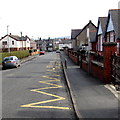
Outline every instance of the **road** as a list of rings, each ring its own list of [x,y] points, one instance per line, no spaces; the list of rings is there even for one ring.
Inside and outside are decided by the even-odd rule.
[[[71,118],[75,119],[74,113],[69,95],[64,79],[61,68],[59,54],[58,54],[54,52],[49,52],[51,53],[47,53],[44,55],[38,56],[34,59],[25,63],[23,63],[21,67],[12,69],[3,70],[2,73],[2,118]]]

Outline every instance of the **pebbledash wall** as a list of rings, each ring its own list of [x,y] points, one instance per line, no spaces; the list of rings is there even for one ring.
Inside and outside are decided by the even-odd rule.
[[[94,58],[92,54],[90,54],[90,59],[89,70],[88,67],[88,63],[84,60],[81,61],[81,64],[79,58],[81,56],[77,56],[76,52],[74,52],[71,50],[65,50],[65,52],[72,60],[72,61],[81,66],[81,68],[87,72],[90,72],[90,74],[99,79],[102,81],[104,81],[106,83],[111,83],[112,81],[111,77],[112,73],[112,63],[111,59],[112,60],[111,56],[116,52],[116,46],[117,44],[113,42],[112,43],[108,42],[109,43],[105,42],[107,43],[103,43],[103,59],[104,57],[103,63],[96,63],[98,62],[94,61]]]

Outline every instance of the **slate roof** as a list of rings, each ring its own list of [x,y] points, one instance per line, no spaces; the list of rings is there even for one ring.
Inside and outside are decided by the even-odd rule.
[[[103,33],[104,36],[106,26],[107,18],[108,17],[99,17],[99,21],[101,24],[101,26]]]
[[[24,37],[24,36],[21,37],[17,35],[13,35],[9,34],[11,35],[6,35],[0,39],[1,40],[5,38],[7,36],[8,36],[16,40],[17,41],[26,41],[28,37],[29,41],[31,39],[27,36]]]
[[[29,40],[28,36],[23,36],[21,37],[17,35],[8,35],[13,38],[14,38],[19,41],[26,41],[28,37]]]
[[[100,23],[101,23],[101,27],[103,34],[104,37],[106,28],[107,21],[107,17],[99,17],[98,19],[98,23],[97,27],[96,38],[95,40],[97,43],[96,39],[97,41],[97,36]]]
[[[71,32],[71,39],[75,39],[81,31],[83,29],[72,29]]]
[[[91,20],[88,21],[90,22],[83,27],[83,28],[76,37],[81,34],[84,29],[85,29],[91,24],[96,28],[93,30],[90,29],[89,36],[90,34],[90,42],[95,42],[97,40],[95,39],[96,35],[97,27],[93,24]]]
[[[113,22],[115,33],[116,39],[119,38],[120,38],[120,21],[118,21],[118,18],[120,20],[120,9],[110,9],[108,15],[108,19],[107,24],[108,22],[111,14],[111,17]]]

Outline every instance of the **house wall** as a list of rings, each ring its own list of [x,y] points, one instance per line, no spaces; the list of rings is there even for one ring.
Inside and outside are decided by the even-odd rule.
[[[17,48],[17,41],[14,39],[8,36],[7,36],[1,40],[1,47],[4,48],[4,47],[6,48],[10,47],[8,48]],[[3,46],[2,43],[3,41],[7,41],[7,45]],[[14,41],[14,45],[12,45],[12,41]]]
[[[32,42],[34,43],[30,43],[30,48],[37,49],[36,44],[37,43]]]
[[[77,46],[77,42],[76,39],[72,39],[72,48],[76,47]]]
[[[21,48],[22,46],[22,42],[21,41],[17,41],[17,48]]]
[[[2,40],[0,40],[0,49],[2,49]]]
[[[28,38],[25,42],[25,47],[30,47],[30,40]]]
[[[8,36],[6,36],[6,37],[0,40],[0,46],[1,50],[3,48],[10,48],[11,52],[13,50],[19,50],[19,48],[25,48],[23,49],[30,48],[30,42],[28,38],[28,42],[26,41],[18,41]],[[7,41],[7,45],[2,45],[3,40],[4,41]],[[14,41],[14,45],[13,46],[12,41]]]
[[[81,46],[81,45],[86,43],[87,35],[87,29],[85,29],[80,33],[81,34],[77,36],[77,46]]]
[[[76,38],[77,38],[77,46],[81,46],[83,44],[88,44],[87,31],[88,26],[89,28],[89,30],[90,32],[95,30],[95,26],[92,25],[94,24],[90,24],[84,29],[83,30]]]
[[[92,43],[92,51],[96,52],[96,43]]]

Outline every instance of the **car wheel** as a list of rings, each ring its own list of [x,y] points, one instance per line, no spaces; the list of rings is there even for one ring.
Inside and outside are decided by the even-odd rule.
[[[2,66],[2,70],[5,70],[7,68],[3,67]]]
[[[20,67],[22,65],[20,64],[17,66]]]

